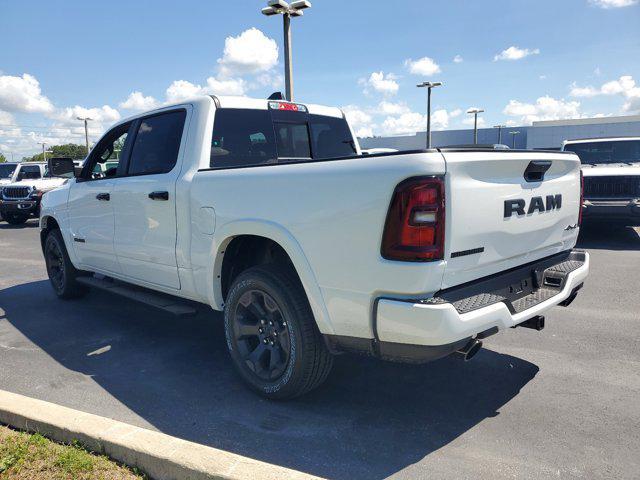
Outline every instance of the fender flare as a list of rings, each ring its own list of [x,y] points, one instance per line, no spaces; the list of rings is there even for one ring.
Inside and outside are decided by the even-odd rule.
[[[216,229],[214,240],[212,244],[211,261],[208,266],[207,275],[211,282],[209,290],[209,301],[214,308],[222,310],[224,304],[220,277],[226,248],[233,239],[242,235],[253,235],[267,238],[277,243],[283,248],[290,258],[303,286],[320,332],[324,334],[333,334],[334,331],[322,293],[315,275],[311,266],[300,245],[295,238],[286,228],[279,224],[263,220],[244,219],[230,222],[221,227]]]

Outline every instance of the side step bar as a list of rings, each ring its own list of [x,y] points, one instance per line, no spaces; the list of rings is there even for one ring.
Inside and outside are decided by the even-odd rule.
[[[196,315],[197,309],[169,295],[152,291],[152,290],[118,281],[111,278],[95,275],[97,276],[85,276],[77,278],[77,282],[90,287],[104,290],[151,306],[180,317]]]

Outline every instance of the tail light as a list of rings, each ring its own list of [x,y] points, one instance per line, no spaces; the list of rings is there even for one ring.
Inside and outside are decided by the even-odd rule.
[[[440,177],[417,177],[403,181],[396,187],[387,216],[383,237],[381,253],[383,257],[390,260],[413,261],[432,261],[442,259],[444,254],[445,205],[444,190],[444,180]]]
[[[584,206],[584,178],[582,170],[580,170],[580,200],[579,207],[578,226],[580,226],[582,222],[583,212]]]

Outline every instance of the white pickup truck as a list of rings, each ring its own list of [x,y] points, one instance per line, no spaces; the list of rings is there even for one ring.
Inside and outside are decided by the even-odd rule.
[[[586,222],[596,222],[622,226],[640,226],[640,137],[617,137],[613,138],[595,138],[564,141],[562,151],[575,152],[581,160],[584,178],[584,198],[583,213]]]
[[[573,153],[476,149],[423,150],[363,155],[341,109],[271,100],[208,96],[169,106],[124,120],[106,133],[91,152],[80,175],[44,196],[40,221],[42,246],[51,283],[59,298],[82,296],[88,284],[145,299],[162,291],[164,300],[148,302],[177,312],[176,296],[223,310],[226,338],[232,360],[242,378],[254,389],[271,399],[301,395],[322,383],[331,368],[334,353],[359,352],[391,360],[421,363],[455,353],[469,360],[481,347],[481,339],[508,327],[525,326],[541,330],[547,309],[572,302],[589,271],[589,255],[573,248],[578,234],[581,188],[579,159]],[[50,164],[54,174],[72,176],[72,165],[62,160]],[[95,165],[113,160],[114,145],[125,145],[115,166],[98,170]]]
[[[13,225],[19,225],[24,223],[31,217],[39,218],[40,201],[43,194],[48,191],[61,185],[66,180],[48,175],[48,168],[46,162],[24,162],[22,163],[6,163],[0,164],[0,219],[4,220]]]

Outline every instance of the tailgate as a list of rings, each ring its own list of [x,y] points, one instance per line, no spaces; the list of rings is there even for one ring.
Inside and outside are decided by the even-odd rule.
[[[447,288],[500,272],[572,248],[576,242],[580,195],[580,164],[577,156],[563,153],[494,151],[443,151],[446,164],[446,234],[445,257],[447,261],[442,288]],[[544,169],[543,179],[538,179]]]

